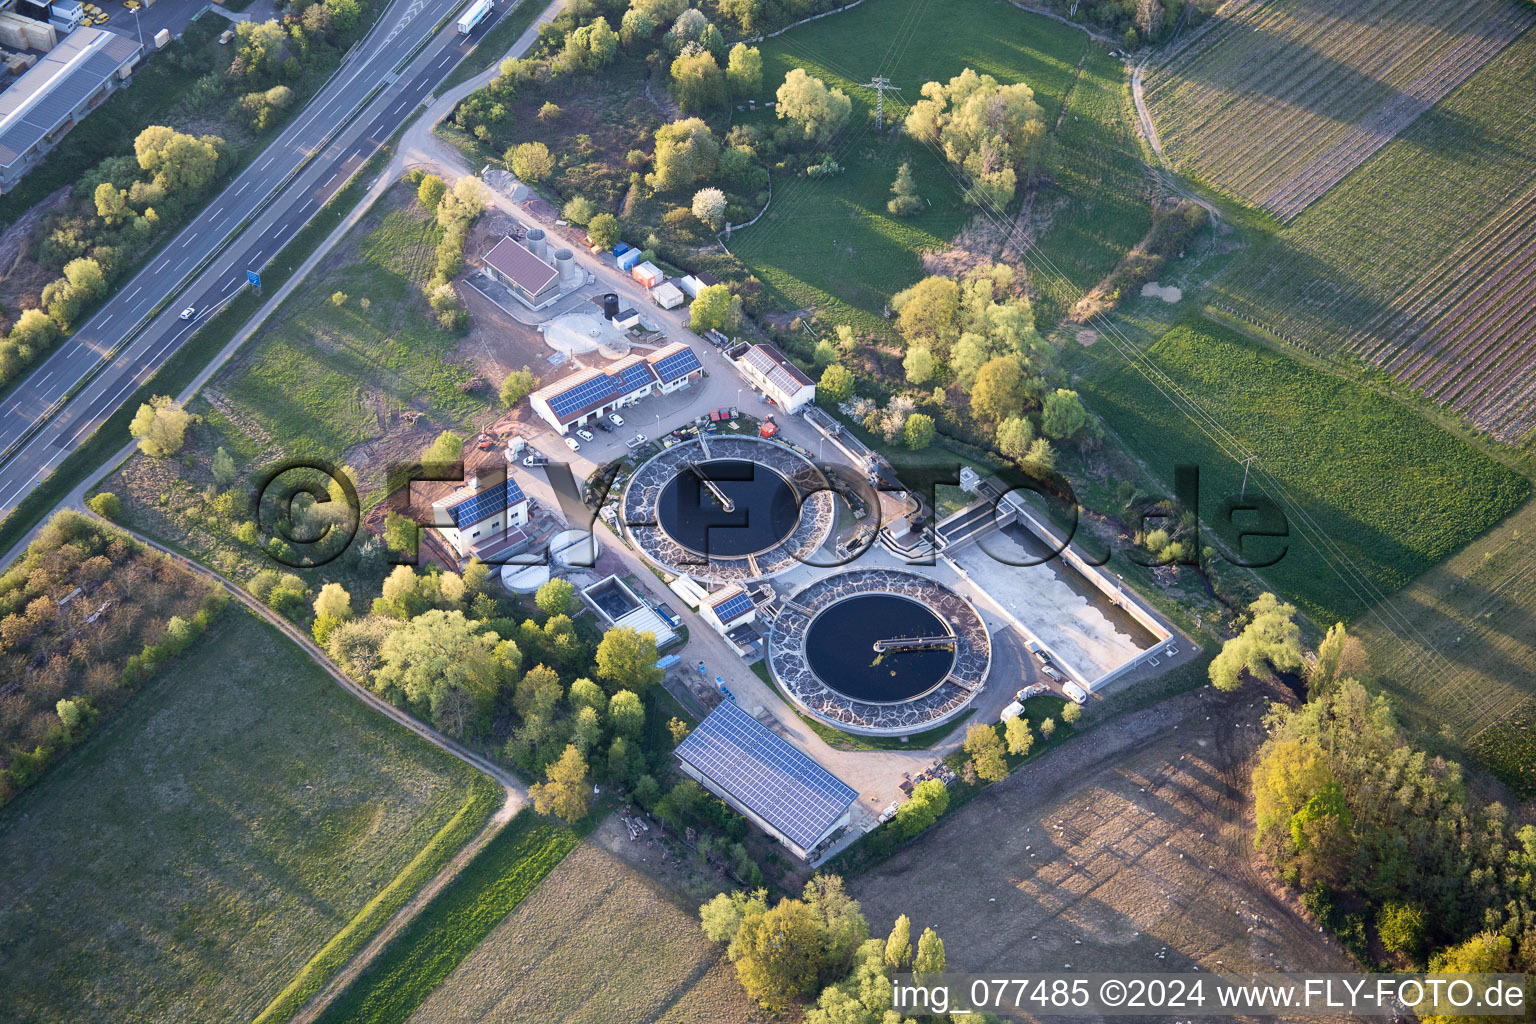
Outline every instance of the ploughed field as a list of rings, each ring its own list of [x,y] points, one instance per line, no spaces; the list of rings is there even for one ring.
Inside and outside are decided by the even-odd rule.
[[[1496,55],[1536,21],[1536,7],[1514,0],[1369,0],[1347,4],[1308,0],[1249,1],[1224,15],[1221,23],[1150,70],[1145,95],[1167,154],[1181,171],[1191,172],[1210,185],[1288,221],[1306,209]]]

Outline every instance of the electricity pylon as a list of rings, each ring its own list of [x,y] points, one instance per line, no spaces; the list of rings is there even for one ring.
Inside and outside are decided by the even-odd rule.
[[[876,117],[877,121],[877,131],[883,130],[883,96],[886,89],[895,92],[900,91],[899,87],[892,86],[887,76],[875,76],[870,82],[864,83],[864,87],[876,89],[877,97]]]

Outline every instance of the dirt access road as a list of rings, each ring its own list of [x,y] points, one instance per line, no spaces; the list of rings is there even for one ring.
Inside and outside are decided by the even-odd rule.
[[[876,934],[885,934],[897,914],[909,913],[914,931],[932,925],[945,940],[950,970],[1016,976],[1033,972],[1356,971],[1339,947],[1300,917],[1288,899],[1271,893],[1253,860],[1246,779],[1254,752],[1263,738],[1261,716],[1273,694],[1250,685],[1236,695],[1224,695],[1207,687],[1118,718],[1018,771],[945,820],[924,838],[851,884]]]

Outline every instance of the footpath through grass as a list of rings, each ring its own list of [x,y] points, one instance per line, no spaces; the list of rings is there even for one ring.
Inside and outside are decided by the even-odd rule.
[[[525,809],[435,898],[319,1018],[320,1024],[403,1024],[423,1002],[509,913],[558,865],[580,840],[577,832]]]
[[[490,818],[501,789],[478,772],[404,730],[342,690],[296,646],[242,608],[232,607],[114,718],[0,813],[0,935],[5,936],[0,965],[1,1017],[43,1024],[105,1020],[250,1021],[291,983],[312,991]]]
[[[1323,551],[1303,537],[1300,523],[1293,522],[1285,556],[1263,574],[1279,592],[1296,601],[1320,626],[1354,617],[1498,523],[1531,493],[1527,480],[1402,404],[1362,384],[1291,359],[1210,321],[1193,318],[1169,331],[1144,351],[1148,358],[1284,487],[1329,543]],[[1180,464],[1200,467],[1202,516],[1210,524],[1221,519],[1220,505],[1242,491],[1243,468],[1110,346],[1101,344],[1081,351],[1079,384],[1094,409],[1170,489],[1174,471]],[[1344,569],[1346,560],[1366,578],[1363,584]],[[1263,493],[1262,482],[1250,479],[1248,494]]]

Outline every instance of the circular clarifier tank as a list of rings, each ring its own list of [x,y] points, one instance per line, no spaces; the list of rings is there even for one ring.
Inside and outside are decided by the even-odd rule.
[[[955,663],[955,645],[941,641],[953,635],[948,625],[930,609],[909,598],[885,593],[863,593],[841,599],[817,613],[806,633],[804,647],[808,665],[822,683],[847,697],[872,704],[900,703],[922,696],[941,684]]]
[[[704,557],[737,558],[760,553],[781,544],[796,528],[801,507],[795,488],[783,476],[765,466],[744,460],[714,459],[683,467],[662,489],[655,510],[659,526],[676,543]]]

